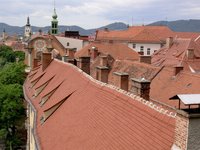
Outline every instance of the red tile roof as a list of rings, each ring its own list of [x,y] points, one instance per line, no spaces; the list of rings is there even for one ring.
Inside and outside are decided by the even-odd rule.
[[[168,100],[172,97],[178,94],[198,94],[199,92],[200,74],[195,74],[184,71],[182,71],[178,74],[175,76],[173,75],[174,71],[172,67],[166,67],[152,80],[151,84],[150,97],[154,100],[170,105],[170,106],[178,108],[178,101],[176,101]],[[182,107],[184,107],[183,104]]]
[[[143,150],[148,149],[154,150],[159,149],[170,149],[173,143],[174,137],[175,119],[167,113],[157,108],[151,103],[141,99],[129,93],[125,93],[111,86],[100,83],[88,76],[74,66],[55,60],[54,59],[46,69],[44,74],[36,84],[31,89],[29,77],[31,74],[35,79],[43,73],[40,67],[28,76],[24,86],[24,92],[27,100],[34,105],[37,113],[37,124],[36,131],[41,149],[52,149],[56,150],[67,149],[80,150],[101,149],[127,149],[125,150],[139,149]],[[56,104],[62,101],[61,105],[54,112],[42,125],[40,119],[44,112]],[[56,87],[60,83],[62,83],[42,107],[40,107],[39,103],[42,97],[52,89]],[[36,87],[43,83],[47,82],[51,78],[52,78],[49,83],[38,96],[32,97]],[[61,101],[68,96],[67,100]]]
[[[89,56],[88,50],[92,48],[92,47],[96,47],[97,48],[99,53],[104,55],[108,55],[108,54],[112,56],[116,61],[117,59],[124,60],[126,59],[131,60],[138,60],[139,58],[139,57],[138,53],[133,50],[124,44],[116,43],[108,43],[98,42],[94,42],[92,43],[80,50],[75,53],[75,56],[76,58],[85,56]]]
[[[96,40],[112,40],[125,41],[129,41],[143,43],[161,43],[166,41],[164,40],[168,37],[174,36],[174,32],[167,27],[165,26],[133,26],[126,30],[122,31],[98,31]]]
[[[191,67],[196,71],[200,71],[200,65],[199,67],[200,59],[200,47],[197,43],[190,39],[186,39],[178,38],[176,39],[174,39],[173,42],[172,46],[170,48],[164,47],[159,50],[153,54],[152,59],[152,64],[156,66],[175,66],[180,65],[184,66],[186,70],[190,70],[190,66]],[[188,59],[187,56],[187,50],[189,49],[194,49],[194,55],[195,55],[194,59]]]

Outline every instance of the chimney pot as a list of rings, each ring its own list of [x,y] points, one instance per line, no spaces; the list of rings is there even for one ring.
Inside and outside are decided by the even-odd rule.
[[[90,57],[80,57],[78,61],[78,62],[77,66],[82,70],[88,74],[90,74]]]
[[[126,91],[128,91],[128,81],[129,77],[128,73],[122,72],[115,72],[113,73],[115,77],[113,78],[115,78],[114,81],[115,86],[116,86]]]
[[[103,67],[101,66],[97,66],[96,69],[96,79],[102,82],[107,83],[108,83],[108,80],[109,68],[104,66]]]
[[[173,37],[168,37],[166,40],[166,48],[170,48],[172,46],[173,42]]]
[[[91,50],[91,59],[94,60],[98,55],[98,51],[97,47],[92,47]]]
[[[145,99],[145,100],[149,100],[150,86],[150,84],[151,82],[143,78],[141,79],[131,78],[132,83],[131,90],[129,91],[133,92],[133,94],[137,95]]]
[[[51,62],[52,61],[52,57],[51,53],[42,53],[42,70],[44,71],[48,66]]]

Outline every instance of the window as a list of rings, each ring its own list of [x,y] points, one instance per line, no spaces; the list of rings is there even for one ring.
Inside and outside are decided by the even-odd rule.
[[[131,47],[136,48],[136,44],[132,44],[134,45]]]
[[[67,46],[71,45],[69,44],[71,43],[67,42]]]
[[[150,55],[151,53],[151,49],[149,48],[147,48],[147,55]]]
[[[140,48],[140,52],[144,52],[144,46],[141,46]]]

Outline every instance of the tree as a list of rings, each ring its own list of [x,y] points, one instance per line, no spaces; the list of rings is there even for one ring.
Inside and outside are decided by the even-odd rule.
[[[22,85],[23,84],[25,79],[25,75],[24,71],[25,69],[25,65],[21,62],[17,63],[9,63],[4,66],[0,72],[0,82],[3,84],[15,84],[17,83]]]
[[[7,143],[5,143],[7,147],[12,147],[16,146],[20,144],[20,139],[18,135],[17,129],[17,123],[18,125],[21,121],[21,117],[22,119],[25,115],[25,112],[23,104],[23,98],[22,85],[18,84],[12,84],[6,85],[0,84],[0,137]]]

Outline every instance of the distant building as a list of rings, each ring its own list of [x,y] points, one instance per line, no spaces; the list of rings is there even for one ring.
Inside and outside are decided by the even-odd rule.
[[[56,10],[54,7],[54,11],[52,16],[51,27],[51,34],[53,35],[57,35],[58,33],[58,22],[57,17]]]
[[[109,31],[108,29],[104,30],[100,30],[96,32],[96,36],[95,40],[97,41],[101,41],[108,42],[110,41],[123,43],[127,45],[131,48],[135,50],[139,53],[145,56],[149,56],[161,48],[166,44],[166,38],[171,37],[178,37],[185,38],[185,37],[194,39],[194,40],[200,36],[200,33],[193,33],[175,32],[165,26],[132,26],[134,27],[130,27],[126,30],[120,31]]]
[[[24,36],[25,39],[29,39],[30,38],[32,33],[31,32],[30,18],[28,16],[27,19],[27,24],[25,25]]]

